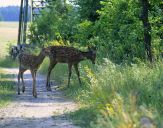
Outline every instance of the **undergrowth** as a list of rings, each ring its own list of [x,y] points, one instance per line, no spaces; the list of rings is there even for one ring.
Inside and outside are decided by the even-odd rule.
[[[141,127],[141,118],[145,117],[151,120],[151,124],[155,127],[162,127],[163,113],[163,77],[163,63],[150,64],[140,63],[141,64],[123,65],[117,65],[105,58],[103,63],[95,66],[93,66],[88,62],[84,62],[80,65],[80,69],[82,81],[82,87],[79,86],[76,74],[74,71],[71,81],[70,89],[66,87],[64,90],[67,96],[72,98],[81,104],[82,107],[77,111],[69,114],[74,123],[82,127],[103,128],[115,128],[119,127],[123,128],[132,127],[138,128]],[[67,67],[64,65],[58,65],[52,74],[52,79],[54,79],[61,82],[62,85],[66,85],[68,76],[67,71]],[[43,63],[42,69],[47,69],[48,61]],[[42,70],[44,72],[48,70]]]
[[[13,98],[13,96],[15,92],[14,84],[16,83],[11,79],[14,77],[14,76],[10,74],[6,74],[4,70],[0,69],[0,108],[5,106],[9,103],[10,103]]]

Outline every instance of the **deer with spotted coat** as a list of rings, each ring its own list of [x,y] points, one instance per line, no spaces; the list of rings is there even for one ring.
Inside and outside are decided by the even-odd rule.
[[[59,63],[67,63],[68,65],[69,74],[68,75],[68,86],[69,88],[71,73],[72,75],[72,66],[74,66],[76,73],[78,77],[79,84],[81,85],[80,74],[78,68],[78,64],[83,60],[87,59],[91,60],[93,64],[95,64],[96,54],[96,47],[88,47],[88,51],[84,52],[85,51],[81,51],[73,47],[61,46],[50,46],[45,49],[48,49],[50,52],[49,56],[50,60],[50,64],[48,70],[46,86],[47,90],[51,91],[50,80],[50,75],[52,70],[58,62]]]
[[[33,55],[29,54],[23,52],[19,53],[18,58],[19,62],[19,66],[18,81],[18,95],[20,95],[20,77],[22,80],[22,85],[23,83],[22,91],[24,94],[25,88],[23,76],[23,74],[26,70],[30,70],[30,71],[32,75],[33,81],[33,95],[36,99],[37,95],[36,90],[36,73],[39,67],[43,61],[45,57],[49,54],[49,50],[44,48],[43,48],[39,54],[40,55],[35,56],[37,55]]]

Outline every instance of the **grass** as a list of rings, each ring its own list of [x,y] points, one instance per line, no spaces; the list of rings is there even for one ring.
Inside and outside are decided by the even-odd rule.
[[[0,34],[1,32],[0,37],[0,41],[4,43],[4,42],[17,41],[18,31],[18,22],[0,22]]]
[[[14,86],[15,82],[14,83],[13,78],[14,76],[10,74],[7,74],[3,68],[1,67],[10,68],[8,67],[13,67],[17,66],[17,63],[10,58],[9,55],[9,46],[11,45],[15,45],[16,43],[17,38],[18,24],[17,22],[0,22],[0,49],[1,47],[0,54],[0,108],[4,107],[5,106],[11,102],[14,94],[15,92]]]
[[[67,78],[68,74],[68,71],[67,73],[68,68],[67,64],[57,64],[52,71],[51,76],[51,80],[57,80],[57,82],[63,85],[65,85],[67,83],[68,77]],[[49,60],[50,59],[46,58],[40,68],[41,70],[38,71],[43,74],[47,74],[49,64]]]
[[[14,61],[10,58],[9,53],[9,47],[13,45],[17,45],[16,44],[18,33],[18,22],[0,22],[0,48],[1,48],[0,53],[0,67],[13,67],[17,66],[17,65],[16,61]]]
[[[10,56],[5,56],[7,57],[2,57],[0,61],[0,67],[4,67],[4,68],[8,67],[9,68],[18,67],[18,63],[17,60],[13,60]]]
[[[0,37],[0,48],[1,48],[0,52],[0,56],[1,60],[3,57],[3,59],[7,56],[9,55],[9,50],[8,50],[10,45],[15,45],[17,41],[18,31],[18,22],[0,22],[0,34],[1,32]]]
[[[93,66],[88,62],[84,62],[80,65],[80,69],[83,86],[79,87],[75,72],[71,80],[71,84],[70,88],[65,88],[64,87],[65,94],[81,104],[81,108],[77,111],[69,114],[74,123],[84,128],[90,127],[95,128],[116,128],[120,127],[122,128],[133,127],[137,128],[141,127],[140,120],[144,117],[149,118],[154,126],[160,128],[163,126],[162,122],[163,118],[163,103],[163,70],[163,66],[162,62],[151,65],[142,63],[138,64],[128,65],[117,65],[111,62],[106,58],[103,63]],[[58,65],[52,74],[52,78],[58,81],[66,87],[67,81],[67,67],[64,65]],[[47,71],[48,61],[45,61],[41,68],[42,73],[43,72]]]
[[[15,83],[12,78],[14,77],[14,76],[10,74],[6,74],[4,70],[2,69],[0,69],[0,108],[4,107],[9,104],[12,100],[13,96],[15,92],[14,85]]]
[[[93,108],[87,107],[83,107],[78,110],[74,112],[69,113],[68,116],[68,118],[69,116],[72,121],[73,119],[73,123],[76,125],[80,125],[78,126],[85,128],[89,128],[90,120],[96,120],[96,113]]]

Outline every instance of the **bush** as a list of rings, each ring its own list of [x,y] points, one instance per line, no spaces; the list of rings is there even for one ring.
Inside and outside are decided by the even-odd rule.
[[[67,95],[72,97],[79,102],[86,105],[88,109],[94,109],[95,114],[97,118],[90,119],[89,122],[90,122],[89,127],[96,127],[100,128],[105,127],[114,127],[112,128],[121,127],[140,127],[140,121],[142,117],[147,117],[153,121],[156,126],[161,127],[161,120],[163,119],[162,115],[163,113],[162,109],[163,105],[161,104],[163,100],[163,77],[162,79],[163,71],[163,65],[160,63],[152,65],[144,64],[143,63],[139,64],[134,64],[130,66],[124,65],[117,65],[113,63],[107,59],[105,59],[105,62],[93,69],[86,67],[88,66],[83,66],[84,69],[83,74],[87,77],[82,77],[85,85],[81,88],[75,85],[70,88],[71,89],[66,90]]]

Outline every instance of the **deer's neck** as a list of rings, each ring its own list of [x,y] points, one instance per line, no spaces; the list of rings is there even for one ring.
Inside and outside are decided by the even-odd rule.
[[[37,59],[36,64],[39,65],[42,63],[45,57],[45,54],[44,56],[41,52],[37,57]]]

